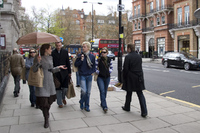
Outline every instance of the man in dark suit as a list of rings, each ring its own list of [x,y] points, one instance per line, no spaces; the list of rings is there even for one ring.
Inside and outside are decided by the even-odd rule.
[[[64,66],[68,68],[66,69],[61,69],[61,71],[57,73],[55,73],[56,76],[60,83],[61,84],[59,88],[56,88],[57,103],[60,109],[61,108],[63,107],[63,103],[65,106],[67,103],[65,99],[65,97],[68,87],[68,81],[70,76],[71,78],[71,69],[68,53],[68,51],[62,48],[62,43],[60,42],[56,42],[55,45],[56,45],[56,49],[52,51],[53,63],[54,67],[62,65],[66,65]]]
[[[123,84],[122,89],[126,91],[127,92],[126,97],[125,105],[121,107],[123,108],[122,109],[126,111],[130,111],[131,100],[132,96],[132,92],[136,92],[140,103],[141,111],[141,115],[142,117],[146,117],[147,115],[146,101],[144,96],[142,90],[145,90],[144,79],[143,75],[142,62],[140,55],[135,52],[135,45],[131,44],[128,44],[127,47],[128,54],[125,58],[123,69]]]

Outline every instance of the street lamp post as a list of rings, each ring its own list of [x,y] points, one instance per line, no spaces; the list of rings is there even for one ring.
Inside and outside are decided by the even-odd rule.
[[[122,69],[122,58],[121,43],[121,39],[124,37],[121,37],[122,33],[121,20],[122,11],[120,8],[119,13],[119,42],[118,57],[118,80],[121,84],[123,82],[122,79],[122,71],[121,73]],[[123,4],[121,2],[121,0],[119,0],[119,5]]]
[[[93,2],[83,1],[83,3],[91,3],[92,5],[92,44],[93,42],[93,24],[94,26],[93,21],[94,18],[93,13],[93,4],[97,4],[102,5],[102,3],[100,2]]]

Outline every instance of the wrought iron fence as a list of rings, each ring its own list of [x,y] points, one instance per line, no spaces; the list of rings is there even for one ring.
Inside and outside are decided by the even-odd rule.
[[[183,28],[190,27],[198,25],[200,25],[200,21],[196,20],[192,21],[183,22],[179,23],[169,24],[169,29],[176,29]]]
[[[10,57],[11,53],[12,52],[4,51],[0,51],[0,83],[1,83],[4,77],[8,72],[9,68],[8,70],[8,58]]]

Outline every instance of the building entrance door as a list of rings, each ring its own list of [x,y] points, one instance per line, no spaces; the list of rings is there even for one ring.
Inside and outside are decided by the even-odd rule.
[[[154,39],[155,38],[150,38],[149,43],[149,58],[152,58],[154,53],[154,46],[155,48],[154,44],[155,46]]]

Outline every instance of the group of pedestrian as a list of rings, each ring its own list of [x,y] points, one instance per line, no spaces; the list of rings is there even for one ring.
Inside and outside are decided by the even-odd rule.
[[[63,49],[61,42],[55,42],[56,48],[53,52],[50,44],[43,44],[40,49],[40,54],[36,55],[36,51],[34,49],[30,49],[29,54],[29,58],[26,59],[26,63],[24,66],[23,57],[15,53],[17,53],[16,49],[13,50],[13,54],[10,58],[10,66],[12,74],[14,78],[15,82],[14,96],[17,97],[20,89],[19,80],[20,82],[20,75],[23,67],[26,67],[26,79],[28,79],[28,74],[31,67],[32,67],[34,72],[37,72],[39,68],[42,68],[44,76],[43,83],[43,87],[39,87],[29,86],[31,107],[35,106],[41,109],[43,113],[44,119],[44,128],[49,128],[49,111],[52,103],[57,99],[57,103],[59,108],[61,108],[67,104],[65,97],[68,87],[68,82],[71,77],[71,68],[68,54],[67,50]],[[105,47],[101,49],[101,56],[96,60],[94,55],[90,53],[91,45],[89,42],[82,42],[82,53],[77,54],[74,66],[78,68],[76,74],[78,78],[77,82],[77,87],[81,86],[81,91],[79,103],[80,103],[80,109],[85,111],[90,112],[90,97],[92,85],[93,74],[95,73],[98,75],[97,82],[98,87],[100,92],[100,105],[105,113],[108,111],[108,108],[106,100],[107,94],[107,89],[110,82],[110,78],[113,68],[111,59],[107,57],[108,49]],[[128,54],[125,58],[123,69],[123,84],[122,89],[127,92],[125,104],[121,107],[125,111],[130,111],[131,104],[132,91],[136,92],[138,96],[141,108],[141,117],[147,117],[147,111],[145,98],[142,91],[145,89],[144,82],[141,57],[137,54],[136,54],[134,45],[130,44],[127,47]],[[54,82],[54,76],[59,80],[60,86],[56,88]],[[13,72],[18,68],[18,73]],[[15,63],[12,62],[15,60]]]

